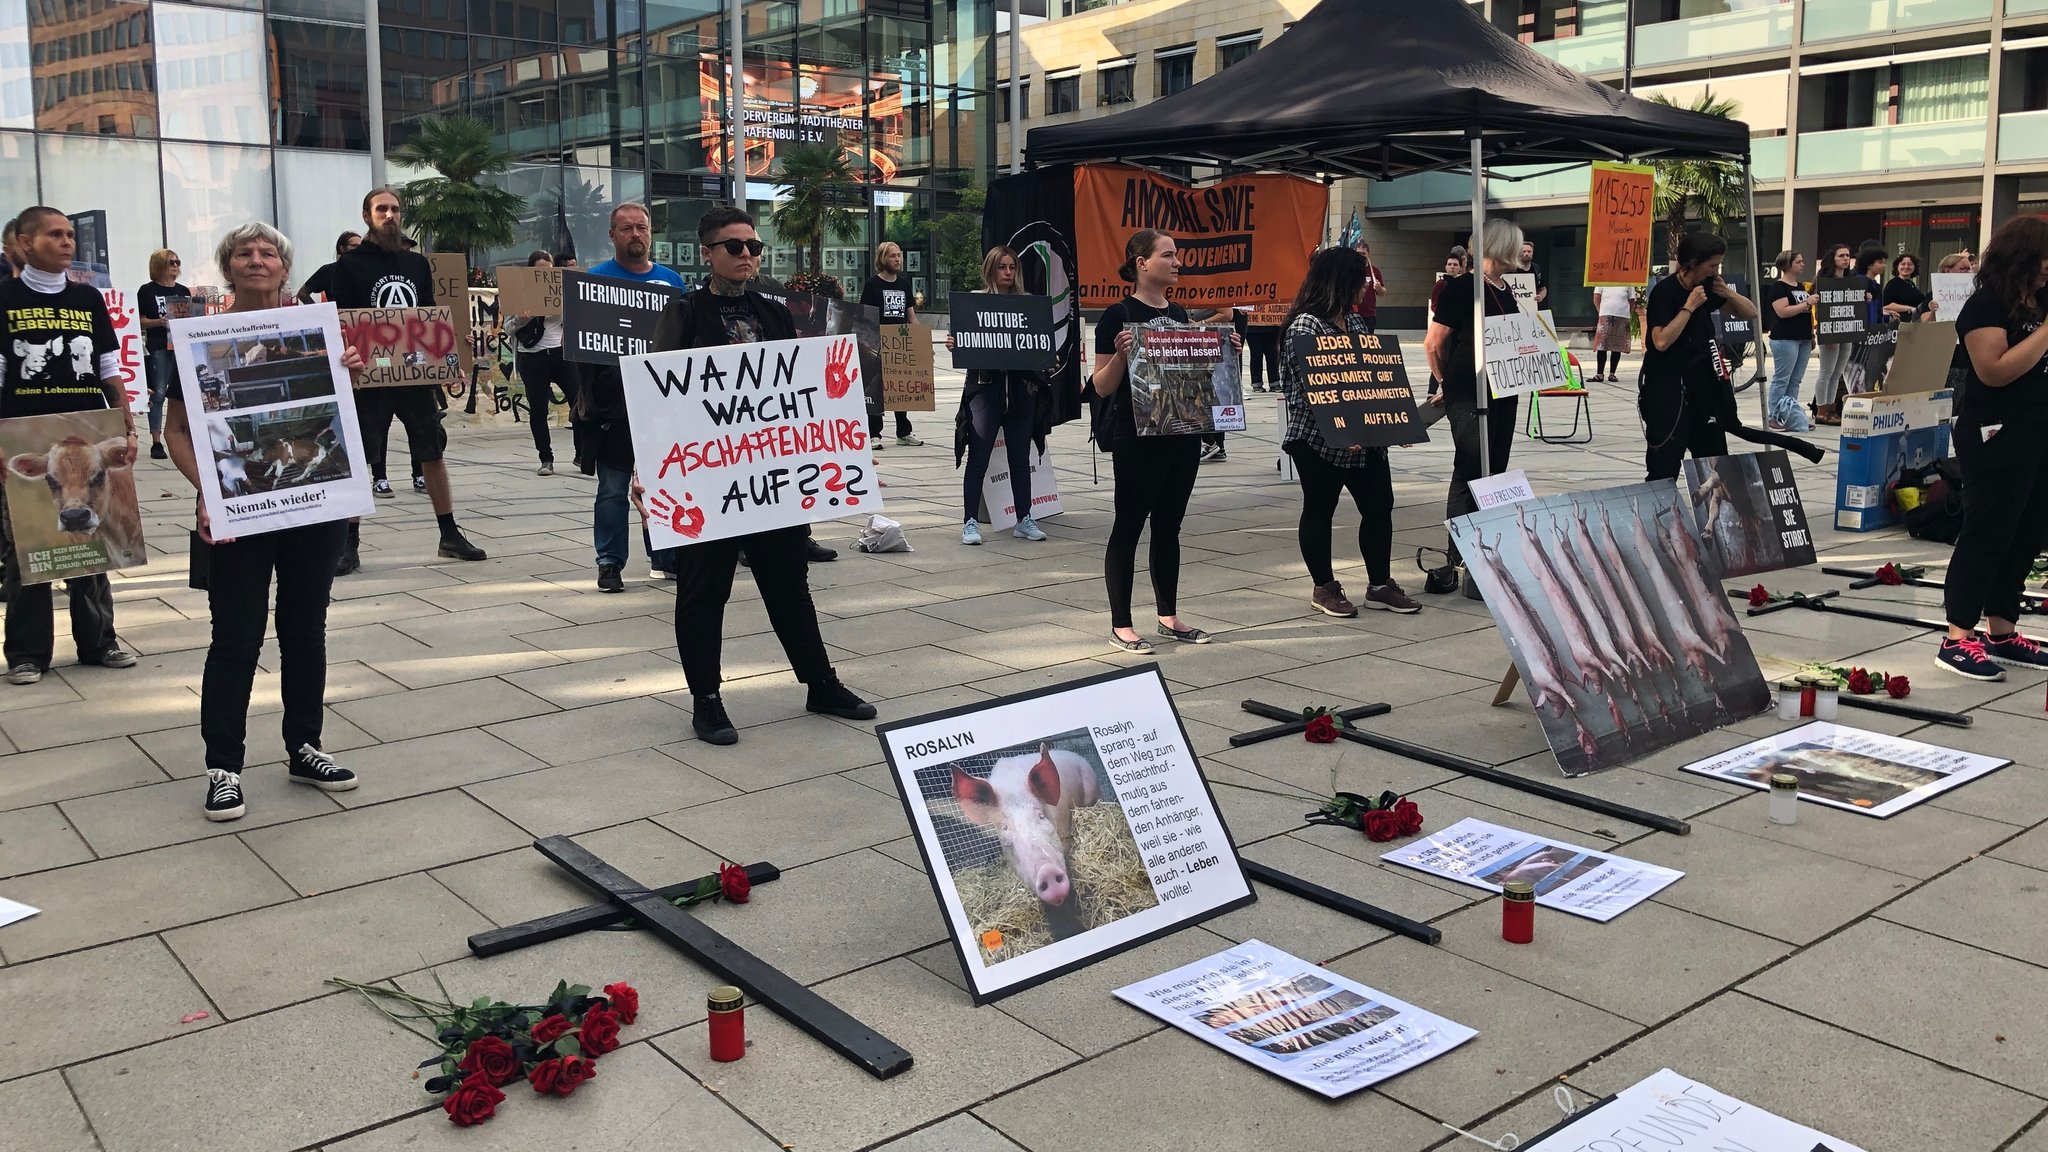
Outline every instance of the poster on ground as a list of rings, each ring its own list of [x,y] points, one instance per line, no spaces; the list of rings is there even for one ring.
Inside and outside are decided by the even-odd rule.
[[[1801,498],[1786,451],[1775,451],[1686,460],[1683,467],[1693,525],[1702,538],[1710,582],[1814,564],[1817,560]]]
[[[840,517],[865,516],[883,509],[869,446],[866,402],[855,336],[845,335],[682,350],[621,358],[620,365],[638,471],[647,491],[648,527],[654,548],[674,547]]]
[[[1287,353],[1295,358],[1303,382],[1305,396],[1324,441],[1334,447],[1384,447],[1428,442],[1428,437],[1412,394],[1398,338],[1390,334],[1358,335],[1322,335],[1299,333],[1294,336]]]
[[[1767,791],[1772,774],[1790,773],[1798,777],[1801,800],[1885,818],[2012,763],[2009,759],[1980,755],[1818,720],[1779,735],[1759,739],[1723,754],[1683,766],[1683,770]]]
[[[1934,319],[1952,322],[1958,319],[1963,306],[1975,289],[1975,277],[1973,273],[1936,273],[1931,276],[1932,297],[1935,304]]]
[[[1487,316],[1484,323],[1485,359],[1492,399],[1502,399],[1544,389],[1568,387],[1561,348],[1542,318],[1530,311],[1517,311],[1501,315]]]
[[[1232,326],[1181,325],[1157,320],[1128,329],[1132,334],[1128,379],[1135,427],[1139,436],[1201,434],[1245,430],[1245,418],[1238,374],[1238,356],[1231,342]]]
[[[1664,481],[1546,497],[1496,507],[1451,520],[1448,527],[1505,641],[1549,743],[1565,775],[1577,776],[1615,766],[1763,711],[1771,696],[1729,600],[1705,570],[1704,551],[1674,482]]]
[[[215,538],[231,538],[373,514],[375,503],[362,447],[350,375],[340,362],[344,346],[337,308],[323,304],[172,320],[169,327],[179,373],[179,383],[202,472],[201,490]]]
[[[683,293],[668,284],[619,280],[566,269],[561,272],[563,303],[564,359],[571,362],[612,365],[622,357],[644,355],[652,350],[655,330],[666,307]]]
[[[1007,434],[999,430],[992,447],[990,461],[983,485],[980,519],[988,524],[993,532],[1014,528],[1019,518],[1010,482],[1010,467],[1007,449]],[[1055,473],[1050,466],[1047,454],[1034,445],[1028,453],[1031,500],[1029,515],[1040,521],[1058,515],[1063,511]]]
[[[1206,958],[1115,990],[1119,999],[1269,1073],[1333,1099],[1384,1081],[1449,1052],[1479,1033],[1259,941],[1250,940]]]
[[[461,340],[449,308],[437,306],[429,308],[393,308],[341,309],[339,314],[343,343],[360,354],[364,367],[355,384],[359,388],[420,385],[446,386],[466,380],[460,358]]]
[[[1174,300],[1191,310],[1290,300],[1306,276],[1311,254],[1322,244],[1330,192],[1324,183],[1287,175],[1238,175],[1198,187],[1132,165],[1075,165],[1072,197],[1080,308],[1098,310],[1120,301],[1130,286],[1117,275],[1130,237],[1140,230],[1157,230],[1173,237],[1182,269]]]
[[[498,302],[503,316],[534,317],[559,317],[563,311],[562,268],[515,265],[498,267],[494,273],[498,286]]]
[[[1649,276],[1654,222],[1654,169],[1650,166],[1595,161],[1591,166],[1591,191],[1588,207],[1588,235],[1583,283],[1589,287],[1644,287]]]
[[[883,395],[883,408],[888,411],[929,412],[936,410],[936,394],[933,331],[926,325],[914,322],[880,326],[878,349]]]
[[[1683,872],[1469,818],[1382,855],[1383,860],[1497,893],[1509,882],[1524,881],[1533,884],[1538,904],[1600,922],[1608,922],[1683,877]]]
[[[1780,1117],[1666,1068],[1520,1146],[1520,1152],[1602,1152],[1654,1148],[1661,1152],[1866,1152],[1860,1146]]]
[[[127,437],[125,415],[115,408],[0,419],[0,459],[5,459],[5,500],[22,584],[39,584],[147,564],[133,467],[136,457]]]
[[[1813,294],[1817,304],[1815,331],[1817,345],[1860,344],[1864,340],[1867,316],[1866,298],[1868,294],[1868,285],[1862,277],[1829,277],[1815,280]]]
[[[953,338],[951,357],[953,369],[965,371],[978,370],[1041,372],[1051,369],[1054,359],[1053,303],[1048,297],[977,292],[953,292],[950,298],[950,333]]]
[[[976,1005],[1005,996],[1254,901],[1228,831],[1155,664],[879,726],[876,730]]]

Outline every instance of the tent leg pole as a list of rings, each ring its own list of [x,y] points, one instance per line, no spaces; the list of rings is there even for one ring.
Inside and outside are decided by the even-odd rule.
[[[1760,300],[1763,269],[1755,205],[1754,185],[1750,160],[1746,155],[1743,166],[1743,182],[1746,200],[1748,248],[1752,255],[1752,268],[1760,275],[1753,293]],[[1760,310],[1752,325],[1755,342],[1755,369],[1761,421],[1764,427],[1769,427],[1769,377],[1767,366],[1765,329],[1766,319]]]
[[[1490,389],[1486,371],[1484,329],[1486,293],[1483,248],[1483,231],[1485,220],[1485,183],[1481,135],[1475,130],[1470,139],[1470,165],[1472,173],[1472,232],[1468,251],[1473,261],[1474,290],[1472,339],[1475,375],[1475,405],[1481,474],[1482,478],[1492,475],[1489,431],[1488,400]]]

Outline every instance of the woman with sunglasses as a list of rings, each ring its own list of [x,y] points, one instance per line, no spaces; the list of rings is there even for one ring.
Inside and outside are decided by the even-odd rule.
[[[149,260],[150,281],[137,291],[137,310],[145,337],[144,367],[149,399],[148,421],[152,440],[150,454],[152,459],[163,460],[168,456],[162,440],[163,416],[166,392],[177,384],[177,371],[168,340],[169,310],[166,303],[170,299],[191,297],[191,291],[177,281],[182,271],[182,259],[174,252],[164,248],[152,254]]]
[[[977,369],[968,372],[955,424],[956,468],[964,455],[967,467],[963,478],[963,546],[983,543],[977,514],[997,432],[1004,434],[1012,498],[1017,517],[1012,536],[1027,541],[1044,541],[1047,537],[1033,519],[1030,468],[1033,447],[1042,452],[1050,427],[1051,406],[1050,387],[1042,373]],[[982,293],[1022,294],[1017,257],[1009,247],[999,245],[988,250],[982,266]],[[949,351],[953,346],[953,336],[945,338]]]

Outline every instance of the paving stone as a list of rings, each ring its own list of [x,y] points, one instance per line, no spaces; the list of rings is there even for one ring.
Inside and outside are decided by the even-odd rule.
[[[205,742],[197,725],[135,735],[134,741],[170,777],[188,779],[206,775]],[[252,713],[245,742],[244,771],[285,763],[285,752],[281,739],[274,739],[273,735],[281,735],[276,718],[260,719]],[[375,739],[328,708],[323,715],[321,748],[337,755],[378,744]],[[344,757],[352,766],[354,757]]]
[[[480,729],[465,729],[353,750],[344,762],[359,775],[359,788],[348,792],[332,794],[336,802],[347,808],[358,808],[534,770],[543,766],[541,761]]]
[[[837,671],[842,681],[858,693],[872,700],[884,700],[913,695],[939,688],[985,680],[1011,670],[1006,666],[928,645],[857,658],[839,663]]]
[[[944,924],[927,877],[869,849],[786,871],[763,894],[759,903],[739,907],[721,903],[700,907],[698,917],[718,931],[807,985],[924,948],[947,938]]]
[[[1745,798],[1702,815],[1699,820],[1777,842],[1804,848],[1925,879],[2013,835],[2013,826],[1922,804],[1885,820],[1802,801],[1796,825],[1772,825],[1767,818],[1768,796],[1755,790]]]
[[[660,751],[734,787],[750,792],[823,776],[883,761],[881,746],[871,732],[824,716],[809,715],[742,728],[739,745],[719,747],[692,738],[663,746]],[[734,702],[728,698],[728,712],[735,711]]]
[[[483,730],[549,765],[577,763],[606,755],[667,744],[688,731],[687,715],[654,699],[634,698],[493,725]]]
[[[495,723],[555,711],[553,706],[498,679],[480,679],[338,705],[334,710],[381,741],[395,741]]]
[[[565,659],[578,662],[652,650],[673,650],[674,638],[669,621],[658,621],[641,616],[631,618],[560,627],[558,620],[555,626],[542,630],[517,630],[514,634],[520,640]]]
[[[425,874],[408,876],[249,912],[164,933],[163,938],[228,1017],[244,1017],[333,991],[324,981],[331,976],[369,982],[462,955],[466,936],[492,925]]]
[[[1991,854],[1999,858],[2039,869],[2048,870],[2048,826],[2042,826],[2017,836],[1991,850]]]
[[[1961,787],[1938,795],[1926,803],[1931,806],[2026,827],[2048,821],[2048,770],[2013,764]]]
[[[705,804],[736,794],[735,789],[652,749],[640,749],[584,762],[540,770],[467,786],[466,792],[534,836],[571,835],[641,817]]]
[[[461,792],[446,792],[375,805],[282,828],[250,831],[242,839],[271,867],[302,892],[311,895],[491,853],[530,842],[531,836]]]
[[[874,1152],[1024,1152],[1020,1147],[969,1115],[959,1115],[880,1146]]]
[[[1052,982],[1002,998],[999,1010],[1073,1051],[1091,1057],[1167,1026],[1155,1018],[1113,998],[1115,989],[1200,960],[1232,946],[1235,942],[1201,928],[1190,928],[1102,960]],[[960,965],[950,946],[920,952],[913,958],[942,977],[964,988]]]
[[[254,829],[342,811],[330,794],[290,782],[282,769],[245,770],[242,783],[248,813],[235,822],[217,823],[205,820],[203,808],[206,787],[203,781],[179,780],[87,796],[59,804],[76,830],[101,857],[114,856],[182,842],[245,832]]]
[[[597,903],[599,898],[531,847],[526,847],[433,870],[431,875],[497,924],[507,925]],[[642,820],[574,836],[578,843],[649,887],[661,887],[713,873],[720,862],[718,857],[651,821]]]
[[[0,1128],[0,1152],[100,1152],[100,1147],[61,1074],[51,1072],[0,1085],[0,1116],[6,1116],[6,1124]]]
[[[295,893],[238,840],[223,838],[164,848],[17,878],[6,885],[9,898],[43,909],[39,915],[0,929],[0,951],[11,964],[294,899]]]
[[[502,679],[560,708],[580,708],[638,696],[686,690],[686,683],[680,664],[668,656],[653,652],[634,652],[628,654],[566,664],[508,675]]]
[[[1918,882],[1915,878],[1701,822],[1686,837],[1655,835],[1618,848],[1626,856],[1684,871],[1686,877],[1657,894],[1655,901],[1797,945],[1808,944],[1912,889]]]
[[[1420,873],[1374,860],[1361,868],[1359,859],[1322,846],[1320,838],[1312,838],[1306,830],[1251,845],[1240,855],[1413,919],[1426,921],[1447,914],[1487,896],[1481,889],[1455,888],[1427,881]],[[1334,833],[1368,844],[1362,835],[1347,829],[1330,829]],[[1393,845],[1371,845],[1382,850]]]
[[[178,1022],[183,1015],[213,1006],[159,939],[143,937],[60,957],[0,968],[0,996],[14,1015],[5,1040],[0,1042],[0,1080],[22,1076],[156,1041],[189,1029],[211,1027],[218,1022],[211,1019],[184,1026]]]
[[[71,744],[43,751],[23,752],[0,758],[0,810],[14,809],[118,790],[132,786],[163,782],[167,777],[126,737]]]
[[[0,812],[0,878],[61,867],[93,858],[93,853],[54,804]]]
[[[2048,968],[2048,874],[1991,857],[1975,859],[1931,881],[1879,911],[1880,917],[1938,936]]]
[[[838,776],[826,776],[659,815],[655,821],[732,861],[771,860],[786,869],[904,837],[909,827],[900,802]]]
[[[905,608],[867,613],[850,618],[821,622],[821,631],[828,644],[848,652],[866,655],[929,644],[944,644],[953,640],[981,635],[985,622],[956,622]]]

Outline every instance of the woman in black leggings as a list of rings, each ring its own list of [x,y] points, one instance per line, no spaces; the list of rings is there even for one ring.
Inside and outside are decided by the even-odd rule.
[[[1151,521],[1150,568],[1160,637],[1190,643],[1209,643],[1210,634],[1185,622],[1176,614],[1180,551],[1179,532],[1200,466],[1200,435],[1138,436],[1130,397],[1128,363],[1133,337],[1130,328],[1162,322],[1188,324],[1187,310],[1165,298],[1180,276],[1174,239],[1154,230],[1142,230],[1131,236],[1119,274],[1132,290],[1106,311],[1096,327],[1096,362],[1089,381],[1094,398],[1094,440],[1113,454],[1114,518],[1105,556],[1105,577],[1111,609],[1112,642],[1119,650],[1144,653],[1153,648],[1133,627],[1131,608],[1137,543]],[[1232,333],[1233,350],[1242,340]]]
[[[956,467],[964,456],[962,545],[979,545],[983,542],[978,519],[982,491],[998,433],[1004,435],[1011,491],[1016,520],[1012,535],[1026,541],[1044,541],[1047,537],[1032,516],[1031,455],[1034,445],[1041,451],[1050,428],[1051,398],[1039,394],[1050,389],[1042,373],[985,370],[969,370],[955,423]],[[987,251],[982,269],[982,293],[1022,294],[1017,256],[1009,247],[999,245]],[[950,350],[954,343],[950,333],[946,342]]]
[[[203,497],[197,504],[198,539],[211,550],[207,589],[213,631],[202,682],[199,718],[207,771],[205,818],[216,822],[238,819],[246,812],[239,776],[244,765],[247,712],[258,658],[264,643],[273,572],[276,577],[275,619],[283,709],[282,730],[290,780],[328,791],[354,790],[358,778],[321,750],[326,665],[325,640],[327,608],[347,525],[339,521],[284,528],[237,538],[214,538]],[[268,224],[251,223],[232,230],[219,244],[215,257],[234,302],[231,313],[271,309],[290,302],[283,294],[293,253],[289,241]],[[165,435],[173,462],[196,489],[201,483],[200,465],[181,393],[168,396]],[[353,348],[341,357],[344,367],[359,371],[363,362]],[[205,450],[208,470],[224,446],[213,442]]]

